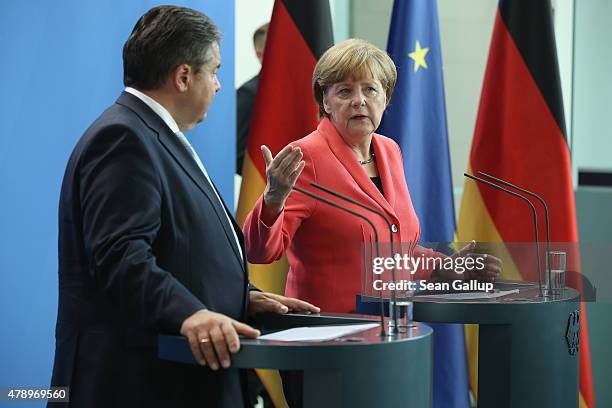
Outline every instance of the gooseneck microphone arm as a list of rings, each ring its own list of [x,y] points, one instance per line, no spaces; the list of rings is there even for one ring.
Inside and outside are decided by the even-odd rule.
[[[526,202],[531,208],[533,217],[534,225],[534,229],[536,249],[537,268],[538,276],[539,291],[540,297],[543,297],[540,263],[539,244],[537,222],[537,215],[535,207],[531,201],[525,197],[512,191],[493,183],[476,176],[471,175],[467,173],[464,173],[464,176],[498,190],[503,191],[509,194]]]
[[[354,199],[335,191],[316,183],[309,184],[313,187],[323,191],[335,197],[358,206],[379,216],[384,220],[388,228],[390,236],[390,250],[392,259],[395,255],[394,248],[394,239],[393,235],[392,224],[383,212],[359,202]],[[397,314],[395,310],[390,311],[390,315],[393,319],[394,327],[397,331]],[[395,307],[396,301],[396,291],[392,289],[391,294],[392,301],[389,308]],[[396,281],[396,272],[395,267],[392,270],[392,279],[395,284]],[[409,255],[412,256],[412,250]]]
[[[548,282],[552,282],[551,278],[550,251],[550,243],[549,220],[549,214],[548,207],[544,199],[538,195],[530,191],[509,182],[478,170],[478,174],[485,177],[504,185],[515,189],[535,198],[541,203],[544,209],[545,215],[546,240],[547,250],[547,266],[546,270],[548,277]]]
[[[296,186],[294,186],[293,189],[314,199],[325,203],[331,206],[351,214],[366,221],[372,228],[374,232],[375,242],[376,256],[379,257],[379,238],[377,230],[373,222],[363,215],[359,213],[348,208],[342,206],[332,201],[313,193]],[[387,335],[384,323],[384,307],[382,297],[382,293],[381,291],[380,302],[380,306],[381,310],[380,315],[381,336],[385,336]]]
[[[393,250],[394,236],[393,238],[392,224],[382,212],[376,209],[359,202],[347,196],[342,194],[323,186],[316,183],[310,183],[311,186],[328,193],[338,198],[356,205],[366,210],[376,214],[380,216],[384,221],[387,225],[390,233],[390,241],[391,255],[394,256]]]

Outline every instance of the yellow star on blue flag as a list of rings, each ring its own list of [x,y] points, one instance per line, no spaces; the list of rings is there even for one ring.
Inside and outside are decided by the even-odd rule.
[[[428,67],[425,58],[430,48],[421,48],[420,42],[417,39],[416,43],[416,47],[414,51],[408,54],[410,58],[414,60],[414,72],[416,73],[421,66],[425,69]]]
[[[455,227],[453,194],[447,131],[441,51],[437,7],[437,0],[395,0],[394,3],[387,50],[397,66],[397,81],[392,102],[385,111],[383,120],[377,132],[393,138],[399,145],[403,154],[406,178],[414,208],[419,218],[421,231],[420,242],[424,245],[429,242],[437,249],[443,251],[454,238]],[[431,323],[434,327],[433,397],[432,408],[470,408],[465,336],[462,325]]]

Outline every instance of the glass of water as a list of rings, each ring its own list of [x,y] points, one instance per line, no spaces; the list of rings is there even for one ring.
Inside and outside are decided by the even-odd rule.
[[[566,253],[561,251],[549,251],[546,260],[547,267],[546,274],[545,296],[557,296],[562,294],[565,287],[566,257]],[[549,279],[548,268],[550,268],[550,281]]]
[[[410,328],[414,326],[413,319],[413,303],[412,299],[401,299],[397,301],[398,324],[397,331],[400,333],[404,333],[409,332]]]

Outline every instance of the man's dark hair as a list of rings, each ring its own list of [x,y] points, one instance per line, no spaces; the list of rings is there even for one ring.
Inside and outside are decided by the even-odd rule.
[[[266,23],[258,28],[254,33],[253,36],[253,41],[254,47],[255,49],[259,48],[263,48],[265,43],[264,39],[267,34],[269,26],[269,23]]]
[[[159,88],[166,80],[171,71],[181,64],[188,64],[198,71],[211,57],[209,52],[213,43],[220,41],[221,35],[215,23],[207,16],[199,11],[187,8],[172,6],[159,6],[150,10],[139,19],[123,48],[124,85],[143,90],[150,90]]]

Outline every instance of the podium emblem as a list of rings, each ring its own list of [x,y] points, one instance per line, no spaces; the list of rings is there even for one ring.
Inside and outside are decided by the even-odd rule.
[[[568,323],[565,337],[567,342],[568,350],[570,355],[575,355],[579,351],[580,341],[580,314],[579,310],[574,310],[576,311],[571,312],[568,318]]]

